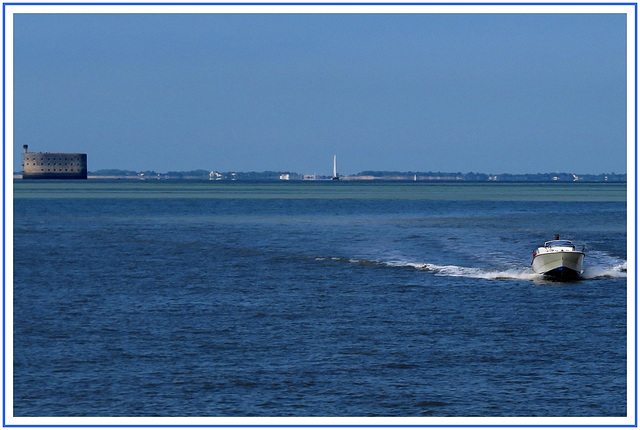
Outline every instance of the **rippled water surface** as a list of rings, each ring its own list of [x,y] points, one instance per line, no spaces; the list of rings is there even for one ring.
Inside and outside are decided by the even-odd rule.
[[[17,181],[14,185],[14,415],[28,416],[626,416],[626,287],[626,188],[624,184],[515,184],[154,182],[90,181]],[[571,283],[550,282],[530,270],[532,250],[556,234],[587,246],[584,277]]]

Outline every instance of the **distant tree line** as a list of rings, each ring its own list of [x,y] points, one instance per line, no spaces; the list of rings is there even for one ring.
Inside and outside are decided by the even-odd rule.
[[[508,173],[497,174],[450,172],[431,171],[425,172],[411,171],[407,172],[391,171],[363,171],[354,176],[372,177],[382,179],[389,178],[411,180],[455,180],[473,182],[498,181],[505,182],[572,182],[576,181],[589,182],[627,182],[627,174],[606,173],[596,174],[548,173],[520,174],[506,174]]]
[[[522,174],[496,174],[429,171],[424,172],[416,171],[364,171],[356,174],[343,177],[355,179],[441,181],[489,182],[487,181],[509,182],[627,182],[627,174],[606,173],[600,174],[544,173]],[[167,179],[197,179],[272,181],[286,177],[291,180],[302,180],[304,176],[295,172],[281,171],[247,172],[212,172],[207,170],[171,171],[164,173],[153,171],[137,171],[113,169],[101,169],[89,173],[90,176],[121,177],[133,177]],[[326,179],[329,177],[319,176],[316,179]]]
[[[187,171],[170,171],[163,173],[150,170],[146,171],[137,171],[114,169],[102,169],[94,171],[89,171],[88,176],[119,177],[133,177],[148,178],[171,179],[213,179],[236,180],[280,180],[281,175],[285,174],[289,174],[295,179],[302,179],[303,176],[290,172],[278,172],[274,171],[254,172],[214,172],[202,169]]]

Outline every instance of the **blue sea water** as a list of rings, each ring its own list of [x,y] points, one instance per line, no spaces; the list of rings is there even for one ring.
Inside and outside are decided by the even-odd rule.
[[[16,181],[14,185],[13,415],[22,416],[626,416],[627,412],[627,221],[625,184],[506,184],[297,182],[287,183],[128,181]],[[532,251],[555,234],[587,245],[584,277],[574,282],[549,281],[530,270]]]

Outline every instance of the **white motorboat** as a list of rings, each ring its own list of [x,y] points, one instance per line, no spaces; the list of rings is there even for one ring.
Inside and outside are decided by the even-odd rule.
[[[584,251],[585,249],[584,245],[576,245],[568,240],[560,240],[557,234],[554,240],[545,242],[544,246],[537,248],[533,253],[532,267],[535,272],[547,276],[559,278],[574,278],[580,275],[583,271],[582,266],[585,255]]]

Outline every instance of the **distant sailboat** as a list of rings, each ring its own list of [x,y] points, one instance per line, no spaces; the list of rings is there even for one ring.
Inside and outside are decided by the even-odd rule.
[[[333,172],[332,180],[339,180],[339,177],[337,171],[337,156],[335,155],[334,154]]]

